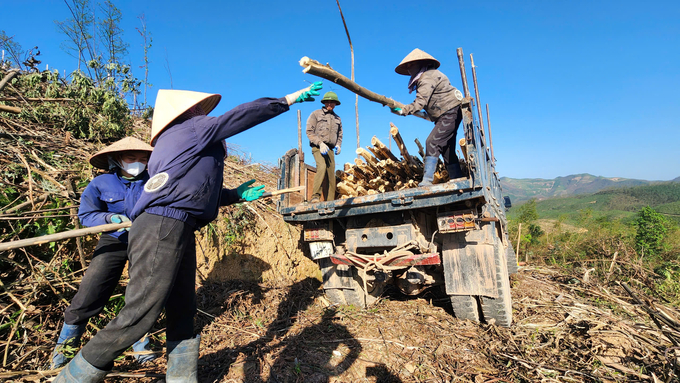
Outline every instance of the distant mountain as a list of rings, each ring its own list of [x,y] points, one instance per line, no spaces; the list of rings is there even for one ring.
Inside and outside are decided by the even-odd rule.
[[[515,179],[506,177],[502,177],[500,180],[504,195],[509,195],[513,203],[526,201],[532,198],[539,200],[556,197],[565,197],[583,194],[591,194],[606,189],[637,186],[658,183],[658,181],[651,181],[621,178],[616,177],[612,178],[590,175],[591,174],[577,174],[551,179]],[[680,176],[672,181],[680,182]]]

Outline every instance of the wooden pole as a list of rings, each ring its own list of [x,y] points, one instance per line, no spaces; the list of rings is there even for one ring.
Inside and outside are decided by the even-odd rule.
[[[351,81],[355,81],[354,70],[355,66],[354,65],[354,56],[353,45],[351,39],[344,16],[340,5],[338,0],[336,0],[346,33],[350,47],[351,55]],[[355,98],[355,110],[356,128],[357,144],[357,148],[360,148],[359,118],[358,113],[358,93]]]
[[[21,108],[8,106],[6,105],[0,105],[0,111],[2,111],[16,114],[20,114],[21,112]]]
[[[5,251],[28,246],[38,245],[65,239],[80,237],[87,235],[110,231],[115,231],[119,229],[126,228],[131,226],[131,222],[124,222],[122,223],[117,223],[109,224],[69,231],[48,235],[32,238],[15,241],[0,243],[0,251]]]
[[[405,105],[392,99],[374,92],[362,87],[350,79],[334,70],[329,65],[323,65],[317,61],[311,59],[307,57],[303,57],[298,63],[304,68],[302,73],[307,73],[329,80],[368,100],[382,104],[383,106],[403,108]],[[422,112],[412,114],[418,117],[428,120],[430,119]]]
[[[482,116],[481,105],[478,86],[476,72],[476,67],[474,64],[473,56],[471,53],[470,55],[472,71],[473,81],[475,92],[477,110],[479,121],[481,131],[484,132],[484,125]]]
[[[520,252],[521,233],[521,221],[518,226],[518,232],[517,247],[516,254],[518,260],[520,255],[519,250]],[[525,261],[528,261],[528,259],[525,259]]]
[[[302,151],[302,136],[301,129],[302,131],[301,124],[301,112],[298,108],[297,112],[298,134],[298,158],[300,158]],[[295,166],[295,172],[294,176],[295,180],[295,185],[300,187],[300,174],[302,167],[299,160]]]
[[[486,104],[487,124],[488,131],[489,135],[489,142],[491,153],[492,160],[495,164],[495,159],[493,147],[492,136],[490,126],[490,119],[489,108],[488,104]]]
[[[459,65],[463,87],[465,97],[469,97],[470,93],[467,81],[463,53],[462,48],[457,48],[457,53],[459,61]]]
[[[260,198],[265,198],[274,196],[282,194],[295,192],[304,190],[307,187],[303,186],[298,186],[296,187],[289,188],[285,189],[282,189],[270,192],[264,192]]]

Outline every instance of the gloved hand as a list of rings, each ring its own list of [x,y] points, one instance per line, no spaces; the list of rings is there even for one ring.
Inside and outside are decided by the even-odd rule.
[[[322,141],[319,145],[319,147],[321,154],[326,155],[328,153],[329,149],[327,145],[323,142]]]
[[[335,155],[339,155],[341,151],[341,150],[340,146],[336,146],[334,149]]]
[[[110,216],[109,220],[113,223],[118,223],[129,222],[130,220],[127,216],[120,214],[115,214],[111,216]],[[117,232],[125,231],[129,231],[129,227],[125,228],[122,228],[116,231],[119,231]]]
[[[252,201],[256,200],[261,197],[264,192],[264,184],[256,187],[251,187],[249,186],[257,181],[253,179],[246,182],[237,187],[237,194],[239,198],[248,201]]]
[[[306,101],[314,101],[314,98],[311,96],[317,96],[321,93],[317,92],[322,88],[322,81],[314,82],[314,83],[308,87],[291,94],[285,96],[287,102],[289,106],[294,103],[298,103]]]
[[[391,112],[398,115],[402,116],[406,115],[405,114],[402,108],[396,107],[390,107]]]

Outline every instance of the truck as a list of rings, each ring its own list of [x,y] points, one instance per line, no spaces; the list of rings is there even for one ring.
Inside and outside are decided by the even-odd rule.
[[[469,92],[460,48],[459,58],[465,95],[461,108],[464,117],[458,132],[463,131],[465,139],[463,149],[466,164],[464,176],[444,183],[315,203],[310,203],[312,182],[315,168],[305,163],[300,149],[290,149],[279,161],[280,174],[278,188],[283,189],[303,185],[308,186],[303,194],[284,194],[277,202],[277,209],[287,223],[301,224],[304,243],[308,245],[309,255],[319,265],[322,275],[324,293],[331,303],[369,307],[378,300],[389,285],[395,286],[406,295],[417,295],[429,288],[441,287],[449,298],[456,318],[492,322],[502,326],[510,326],[512,322],[512,306],[509,275],[517,272],[517,260],[508,236],[506,206],[511,203],[502,193],[491,142],[480,123],[481,111],[478,107],[478,118],[472,113],[476,101]],[[477,83],[473,65],[473,77]]]

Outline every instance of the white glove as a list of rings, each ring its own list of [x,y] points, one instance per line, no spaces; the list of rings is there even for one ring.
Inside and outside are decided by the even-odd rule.
[[[321,154],[326,155],[328,153],[329,149],[327,145],[323,142],[322,141],[319,145],[319,147]]]

